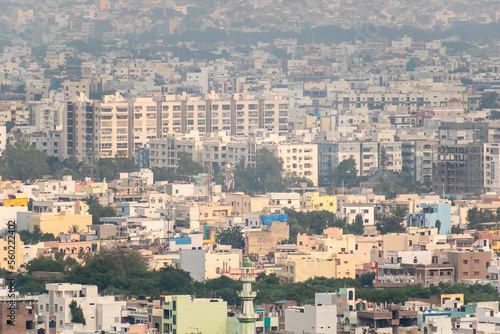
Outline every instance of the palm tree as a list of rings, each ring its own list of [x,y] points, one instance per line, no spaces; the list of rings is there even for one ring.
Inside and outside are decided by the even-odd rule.
[[[83,230],[77,225],[71,225],[68,231],[68,233],[77,234],[79,234],[83,232]]]

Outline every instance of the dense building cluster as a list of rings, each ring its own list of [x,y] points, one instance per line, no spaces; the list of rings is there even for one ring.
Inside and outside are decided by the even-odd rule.
[[[500,333],[500,34],[500,10],[496,0],[469,3],[464,1],[280,1],[260,0],[242,1],[130,0],[65,1],[19,0],[0,2],[0,320],[0,333],[65,334],[178,334],[335,333],[370,334],[485,334]]]

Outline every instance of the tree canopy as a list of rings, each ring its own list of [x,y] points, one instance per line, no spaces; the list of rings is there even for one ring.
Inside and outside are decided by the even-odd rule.
[[[345,218],[340,219],[333,213],[327,210],[304,212],[285,208],[285,212],[289,217],[289,242],[296,243],[298,234],[317,235],[322,235],[325,228],[332,227],[344,228],[346,224]]]
[[[116,211],[110,206],[104,206],[100,203],[98,198],[92,195],[89,195],[88,197],[84,199],[84,203],[85,201],[89,207],[89,212],[92,216],[92,225],[96,225],[100,224],[99,219],[99,218],[108,217],[115,217],[116,215]],[[74,232],[72,233],[76,233],[78,232]]]
[[[354,221],[352,224],[346,224],[346,225],[344,229],[344,233],[346,234],[363,235],[364,231],[364,225],[363,216],[359,214],[357,214]]]
[[[153,173],[155,182],[160,181],[167,181],[172,182],[179,179],[185,179],[186,177],[190,178],[191,176],[199,174],[204,172],[204,168],[200,163],[193,161],[191,155],[186,152],[178,152],[178,163],[179,167],[177,169],[171,168],[161,167],[163,168],[155,167],[152,168]]]
[[[491,210],[485,209],[479,209],[475,207],[468,210],[466,218],[468,222],[468,229],[478,229],[481,223],[496,222],[500,220],[500,209],[497,209],[497,212],[493,213]]]
[[[358,170],[357,169],[355,160],[351,158],[341,161],[336,169],[331,173],[331,186],[339,187],[342,186],[346,187],[347,189],[359,186]]]
[[[34,146],[22,141],[18,141],[13,144],[7,144],[5,150],[0,158],[0,172],[3,178],[9,180],[19,180],[23,181],[39,179],[50,172],[47,162],[47,155],[43,152],[39,150]]]
[[[401,233],[405,232],[405,222],[407,211],[406,207],[399,206],[395,208],[393,213],[381,219],[381,221],[377,224],[377,228],[381,234],[396,233]]]
[[[229,228],[218,232],[215,237],[215,241],[220,244],[225,245],[231,245],[235,249],[245,249],[245,242],[242,231],[242,228],[238,226],[233,226]]]
[[[481,110],[484,109],[499,108],[500,106],[497,101],[499,94],[495,92],[486,92],[481,96],[480,101],[479,109]]]
[[[84,325],[86,325],[86,320],[84,316],[83,311],[80,305],[74,300],[73,299],[69,305],[71,313],[72,318],[71,321],[73,323],[80,323]]]
[[[38,278],[28,274],[16,274],[16,286],[21,294],[45,292],[45,283],[68,282],[82,284],[97,284],[100,294],[123,294],[129,296],[145,296],[149,299],[157,299],[160,295],[173,294],[194,294],[198,297],[206,298],[221,297],[231,305],[239,305],[238,291],[242,289],[242,282],[223,276],[201,282],[194,282],[188,272],[168,266],[158,271],[148,270],[146,261],[138,252],[115,249],[89,255],[82,264],[69,263],[64,269],[60,266],[53,268],[60,259],[32,260],[26,267],[44,271],[63,271],[63,277]],[[283,282],[274,274],[261,273],[257,276],[254,290],[258,292],[255,302],[258,304],[274,302],[278,300],[294,300],[300,305],[314,303],[315,292],[334,291],[344,287],[356,287],[356,297],[377,303],[406,301],[408,297],[427,298],[434,294],[447,293],[464,293],[465,302],[490,301],[500,301],[498,291],[490,285],[474,284],[458,284],[450,286],[442,284],[428,288],[417,285],[409,285],[401,288],[373,289],[372,285],[374,273],[363,274],[357,279],[339,279],[316,277],[300,283]],[[72,261],[66,257],[66,261]],[[8,275],[5,271],[2,275]]]
[[[41,229],[40,229],[39,225],[34,225],[33,230],[33,232],[32,232],[28,230],[23,230],[19,231],[19,235],[21,240],[24,244],[28,244],[33,245],[40,243],[38,242],[51,241],[57,241],[57,238],[51,233],[42,233]]]
[[[284,175],[283,160],[275,156],[272,152],[265,148],[263,148],[257,152],[255,166],[249,165],[243,160],[238,163],[235,167],[234,175],[235,183],[235,190],[244,192],[248,194],[261,194],[269,192],[281,192],[293,187],[297,187],[300,183],[304,182],[311,186],[313,182],[305,177],[299,177],[293,174],[288,174]]]

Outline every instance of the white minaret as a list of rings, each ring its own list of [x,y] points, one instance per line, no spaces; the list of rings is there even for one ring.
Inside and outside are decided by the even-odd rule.
[[[258,315],[254,313],[254,308],[253,301],[257,294],[256,292],[252,291],[252,284],[255,280],[254,273],[254,269],[251,261],[247,256],[243,261],[242,265],[241,270],[242,271],[240,281],[244,282],[243,283],[243,288],[241,292],[239,292],[239,297],[243,300],[242,307],[242,313],[238,314],[237,317],[241,325],[241,334],[256,334],[256,320],[258,319]]]

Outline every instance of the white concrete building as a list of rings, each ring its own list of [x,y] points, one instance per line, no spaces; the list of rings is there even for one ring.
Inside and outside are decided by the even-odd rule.
[[[126,305],[126,301],[117,301],[115,296],[99,296],[97,286],[93,285],[85,285],[64,283],[46,284],[48,293],[39,296],[39,316],[42,320],[51,315],[57,315],[58,321],[59,329],[63,330],[69,328],[73,328],[71,324],[72,320],[71,311],[69,305],[74,300],[82,309],[87,324],[82,328],[87,331],[106,330],[110,330],[113,323],[121,323],[121,314],[122,310]]]
[[[314,334],[337,334],[337,305],[304,305],[306,306],[287,308],[285,311],[285,331],[293,333]]]
[[[365,226],[374,226],[375,224],[374,211],[374,207],[373,203],[344,203],[340,205],[338,209],[343,217],[347,217],[350,224],[352,224],[358,214],[363,215],[363,221]]]
[[[500,192],[500,143],[484,143],[483,149],[484,157],[484,185],[485,191],[490,192]]]
[[[310,180],[316,187],[318,184],[318,149],[316,144],[296,143],[284,143],[280,145],[270,145],[265,147],[276,154],[276,156],[283,160],[284,174],[288,173],[300,177],[304,177]]]
[[[292,208],[299,209],[300,207],[300,194],[298,193],[267,193],[266,195],[270,200],[272,204],[281,206],[285,208]]]

